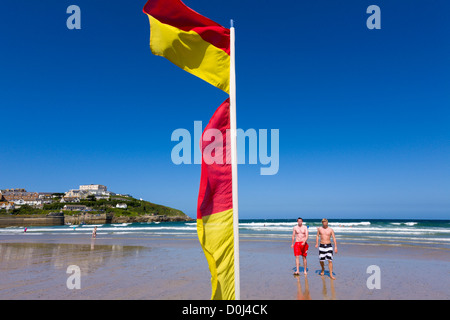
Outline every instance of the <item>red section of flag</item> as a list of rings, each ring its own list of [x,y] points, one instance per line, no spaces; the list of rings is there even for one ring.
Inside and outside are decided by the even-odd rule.
[[[200,186],[197,209],[197,218],[199,219],[209,215],[227,210],[232,209],[232,170],[230,160],[231,158],[229,146],[227,149],[227,143],[231,140],[226,138],[230,128],[230,103],[228,97],[218,108],[210,120],[202,135],[202,157]],[[211,138],[212,141],[205,141],[204,137],[206,132],[211,129],[219,129],[222,136],[222,141]],[[222,161],[215,161],[211,163],[210,156],[210,150],[217,150],[221,147],[222,155]],[[209,131],[213,133],[219,131]]]

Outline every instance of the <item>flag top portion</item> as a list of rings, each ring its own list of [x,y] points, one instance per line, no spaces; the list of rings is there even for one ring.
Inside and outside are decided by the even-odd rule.
[[[142,11],[148,15],[151,29],[150,46],[153,54],[165,57],[170,61],[184,70],[193,74],[228,93],[229,89],[230,57],[230,30],[192,10],[179,0],[148,0]]]
[[[154,17],[156,19],[165,24],[171,25],[184,31],[190,31],[192,30],[199,34],[204,40],[223,50],[229,55],[230,53],[230,30],[224,27],[210,19],[194,11],[179,0],[150,0],[144,5],[143,12]]]

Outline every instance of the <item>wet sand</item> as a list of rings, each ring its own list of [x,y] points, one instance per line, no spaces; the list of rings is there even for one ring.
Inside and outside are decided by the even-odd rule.
[[[25,234],[0,237],[0,299],[183,299],[210,299],[210,276],[205,257],[196,238],[176,238],[116,235],[100,237],[96,239],[80,236],[54,235],[32,235]],[[319,300],[342,299],[450,299],[450,251],[445,249],[405,246],[338,244],[338,253],[334,258],[334,273],[336,280],[331,280],[327,271],[324,277],[319,275],[320,269],[317,250],[312,243],[308,255],[308,276],[303,275],[303,267],[299,277],[294,277],[295,261],[289,241],[260,239],[242,239],[240,243],[241,279],[241,299],[261,300],[284,300],[307,299]],[[371,264],[380,267],[380,289],[369,289],[366,283],[371,274],[366,271]],[[67,282],[72,273],[67,273],[67,268],[73,264],[80,268],[80,289],[68,289]]]

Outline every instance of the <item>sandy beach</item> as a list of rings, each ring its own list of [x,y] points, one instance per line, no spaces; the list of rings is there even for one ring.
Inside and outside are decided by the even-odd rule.
[[[117,235],[100,237],[95,240],[85,236],[55,235],[22,235],[0,237],[0,299],[206,299],[210,298],[210,274],[201,248],[196,238],[136,236]],[[319,277],[320,268],[317,252],[310,237],[310,249],[308,255],[308,276],[293,277],[295,263],[289,241],[264,239],[241,239],[241,299],[284,300],[307,299],[317,300],[344,299],[450,299],[450,253],[449,249],[414,246],[338,244],[338,252],[334,258],[334,273],[337,280],[331,280],[328,273]],[[380,289],[369,289],[366,283],[371,274],[366,271],[371,264],[380,267]],[[80,270],[80,289],[68,289],[67,282],[72,273],[67,273],[67,268],[72,265],[78,266]]]

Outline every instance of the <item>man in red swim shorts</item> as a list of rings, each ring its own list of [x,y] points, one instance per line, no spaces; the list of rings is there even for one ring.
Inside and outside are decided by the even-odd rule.
[[[299,268],[300,262],[299,260],[300,254],[303,258],[304,270],[304,274],[307,275],[307,260],[306,260],[308,248],[307,240],[309,235],[307,227],[303,225],[303,222],[302,218],[298,218],[297,223],[298,223],[293,229],[292,239],[292,243],[291,248],[295,249],[294,250],[294,254],[296,263],[296,272],[294,272],[294,275],[299,275]]]

